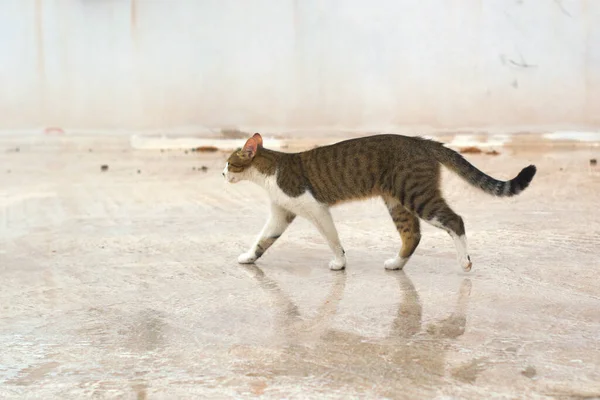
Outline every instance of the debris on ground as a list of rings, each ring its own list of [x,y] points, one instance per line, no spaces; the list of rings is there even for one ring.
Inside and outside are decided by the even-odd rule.
[[[192,152],[217,152],[219,149],[217,147],[213,146],[199,146],[201,147],[194,148],[193,147]]]
[[[103,171],[103,172],[108,170],[109,166],[107,165],[102,165],[101,167],[101,171]]]
[[[200,170],[203,172],[207,172],[208,168],[208,167],[203,165],[201,168],[200,166]]]
[[[528,378],[532,378],[536,376],[537,374],[537,373],[536,369],[532,366],[528,366],[528,367],[524,369],[521,373],[523,375]]]
[[[593,158],[595,159],[590,159],[590,165],[592,166],[596,166],[597,164],[597,159]]]
[[[487,155],[490,155],[495,156],[501,154],[496,150],[489,150],[484,152],[483,150],[477,147],[473,146],[469,146],[469,147],[460,148],[459,151],[462,154],[479,154],[483,153]]]
[[[50,135],[63,135],[65,132],[62,128],[58,127],[48,127],[44,129],[44,133]]]
[[[141,170],[138,169],[137,172],[139,175],[141,172]]]
[[[483,152],[480,148],[472,146],[468,146],[470,147],[465,147],[460,149],[459,152],[462,154],[479,154]]]

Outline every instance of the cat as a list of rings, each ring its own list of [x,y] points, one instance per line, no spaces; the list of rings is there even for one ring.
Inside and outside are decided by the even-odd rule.
[[[382,198],[402,239],[402,246],[397,256],[384,262],[384,268],[391,270],[402,269],[415,251],[421,239],[420,219],[448,232],[454,241],[459,264],[465,272],[472,270],[472,263],[468,251],[463,219],[450,208],[442,196],[440,185],[441,165],[456,173],[470,184],[494,196],[505,197],[517,195],[529,186],[536,172],[535,165],[526,166],[515,178],[508,181],[496,180],[473,166],[458,153],[433,140],[392,134],[384,134],[352,139],[298,153],[284,153],[264,148],[261,134],[255,133],[245,144],[230,155],[222,174],[229,183],[251,181],[265,188],[271,200],[269,218],[256,241],[249,250],[239,256],[238,262],[243,264],[254,263],[284,232],[298,215],[310,220],[326,240],[334,255],[328,266],[333,270],[345,269],[346,257],[330,212],[329,208],[344,201],[357,200],[378,196]]]

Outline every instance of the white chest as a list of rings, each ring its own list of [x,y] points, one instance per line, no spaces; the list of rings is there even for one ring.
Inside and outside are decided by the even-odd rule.
[[[321,206],[308,191],[297,197],[291,197],[285,194],[277,184],[275,175],[263,178],[263,186],[267,192],[272,202],[298,215],[303,216],[313,215],[316,209],[323,207]]]

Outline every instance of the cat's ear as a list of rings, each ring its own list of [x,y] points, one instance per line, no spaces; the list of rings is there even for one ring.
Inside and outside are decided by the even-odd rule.
[[[254,158],[259,147],[262,147],[262,138],[260,134],[259,133],[255,133],[250,139],[248,139],[244,146],[242,150],[250,159]]]
[[[263,145],[263,141],[262,137],[259,133],[255,133],[252,138],[253,138],[257,141],[258,145],[258,147],[262,147]]]

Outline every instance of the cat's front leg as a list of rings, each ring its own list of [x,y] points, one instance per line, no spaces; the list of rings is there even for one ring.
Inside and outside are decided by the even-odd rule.
[[[309,213],[309,218],[319,231],[323,235],[327,241],[329,246],[334,253],[334,259],[330,261],[329,266],[330,270],[341,270],[345,268],[346,262],[345,252],[342,246],[330,212],[326,206],[318,205]]]
[[[242,254],[238,258],[238,262],[242,264],[249,264],[253,263],[264,254],[265,251],[280,237],[295,218],[295,214],[294,214],[272,202],[271,207],[271,213],[264,227],[256,241],[250,249],[250,250]]]

